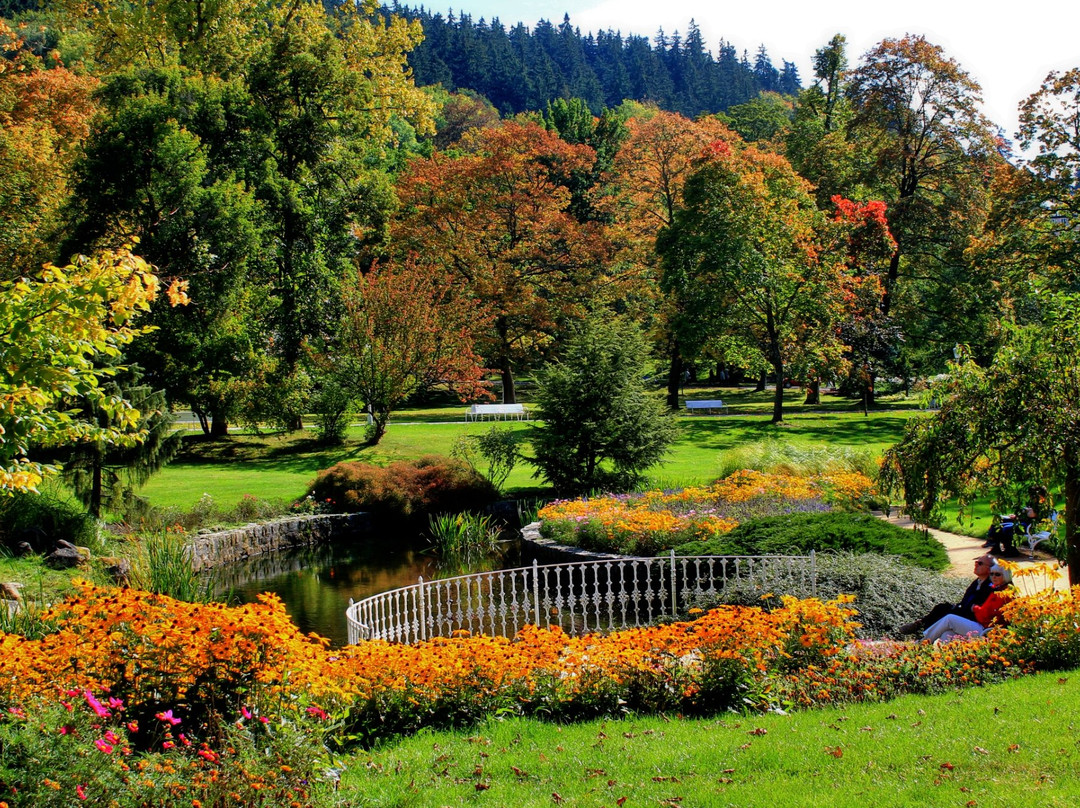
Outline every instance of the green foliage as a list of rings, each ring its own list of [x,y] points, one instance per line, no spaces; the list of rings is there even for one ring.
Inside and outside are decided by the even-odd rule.
[[[964,349],[934,394],[943,406],[929,418],[910,421],[902,440],[887,452],[881,480],[889,490],[902,492],[908,510],[926,523],[939,516],[944,501],[958,496],[963,504],[982,491],[999,490],[1005,502],[1010,485],[1022,481],[1040,482],[1050,490],[1065,488],[1066,553],[1072,584],[1080,583],[1080,534],[1075,527],[1080,518],[1080,299],[1072,295],[1042,295],[1041,322],[1005,326],[1001,347],[987,367],[980,367]]]
[[[481,509],[495,499],[497,493],[492,485],[464,461],[435,455],[428,455],[413,461],[397,461],[384,468],[367,463],[343,462],[321,472],[308,490],[316,501],[329,501],[338,512],[372,511],[381,515],[407,517],[442,512],[454,513]]]
[[[78,501],[60,487],[53,486],[38,494],[19,494],[0,499],[0,544],[13,548],[19,541],[27,541],[35,551],[43,554],[49,552],[56,540],[65,540],[75,545],[89,547],[93,553],[100,552],[103,548],[97,521],[86,512]]]
[[[743,523],[727,534],[708,542],[692,542],[675,547],[677,554],[757,555],[764,554],[805,553],[812,551],[841,551],[857,553],[871,552],[900,557],[918,566],[931,570],[944,570],[949,564],[944,547],[937,540],[922,532],[904,529],[868,514],[829,512],[825,513],[795,513],[754,519]]]
[[[436,549],[442,558],[465,562],[473,558],[481,558],[493,552],[498,545],[500,533],[499,528],[494,525],[491,515],[480,515],[468,513],[429,515],[429,528]]]
[[[212,575],[196,572],[192,563],[191,547],[183,534],[165,530],[157,534],[145,537],[141,544],[142,555],[136,566],[134,577],[136,586],[146,591],[167,596],[189,603],[208,603],[214,601],[215,583]]]
[[[563,360],[549,366],[542,375],[537,398],[543,413],[544,425],[533,432],[532,439],[538,473],[561,492],[581,492],[603,488],[628,488],[641,478],[642,473],[665,457],[677,435],[676,422],[664,413],[658,402],[646,393],[642,372],[646,350],[641,334],[630,322],[593,317],[578,327],[569,340]]]
[[[463,435],[456,441],[451,454],[455,457],[459,457],[475,467],[474,452],[482,457],[487,466],[484,475],[499,492],[521,457],[519,450],[520,437],[518,432],[501,427],[494,423],[487,431],[478,435]]]

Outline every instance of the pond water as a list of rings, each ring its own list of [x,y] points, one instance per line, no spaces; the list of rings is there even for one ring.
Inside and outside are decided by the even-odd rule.
[[[499,556],[467,566],[442,562],[428,550],[428,540],[418,534],[385,530],[359,534],[353,542],[345,541],[263,555],[214,571],[216,588],[219,594],[228,596],[231,602],[252,603],[261,592],[272,592],[281,598],[293,621],[303,633],[314,632],[329,639],[334,647],[348,643],[345,613],[350,598],[357,601],[385,591],[415,584],[421,575],[426,580],[478,571],[517,566],[521,550],[517,543],[505,542]]]

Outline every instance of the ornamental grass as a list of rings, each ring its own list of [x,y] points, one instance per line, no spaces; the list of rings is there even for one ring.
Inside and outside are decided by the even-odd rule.
[[[750,519],[799,512],[827,511],[833,508],[853,509],[866,502],[875,493],[873,483],[862,473],[841,471],[807,477],[742,469],[706,487],[691,487],[673,491],[651,491],[635,494],[600,496],[553,502],[539,511],[542,536],[591,549],[637,555],[650,555],[679,545],[697,541],[706,542],[728,532]]]

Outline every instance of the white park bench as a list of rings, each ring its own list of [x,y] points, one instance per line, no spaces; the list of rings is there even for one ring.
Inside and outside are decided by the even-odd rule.
[[[724,413],[727,409],[727,405],[721,400],[686,400],[685,405],[690,414],[717,412]]]
[[[485,420],[489,418],[496,420],[528,420],[531,416],[522,404],[473,404],[466,411],[466,421]]]

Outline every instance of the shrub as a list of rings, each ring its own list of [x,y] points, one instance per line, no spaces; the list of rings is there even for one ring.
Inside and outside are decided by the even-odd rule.
[[[13,549],[18,542],[27,541],[37,553],[47,553],[57,540],[64,540],[76,545],[89,547],[94,553],[103,552],[103,546],[96,521],[76,500],[59,489],[46,490],[39,494],[18,494],[8,497],[0,497],[0,542]]]
[[[844,595],[854,595],[853,607],[858,611],[857,619],[861,625],[857,635],[864,638],[888,635],[898,626],[922,616],[938,603],[959,601],[967,582],[910,564],[898,558],[872,553],[830,552],[816,555],[816,589],[800,574],[774,576],[766,583],[754,583],[742,580],[729,585],[718,597],[705,599],[691,604],[700,608],[709,608],[717,604],[750,605],[769,605],[771,593],[790,595],[797,598],[817,597],[829,600]],[[772,602],[777,603],[779,598],[773,597]]]
[[[876,553],[904,558],[912,563],[930,570],[944,570],[948,565],[947,553],[941,543],[926,533],[904,529],[868,514],[831,512],[827,513],[796,513],[753,519],[741,524],[728,533],[706,542],[684,543],[674,548],[679,555],[745,555],[801,553],[812,551],[846,551],[854,553]]]
[[[532,440],[538,472],[560,492],[580,492],[603,489],[627,489],[637,481],[643,472],[663,458],[677,434],[677,426],[658,401],[647,393],[641,374],[647,351],[643,337],[632,323],[617,320],[606,322],[595,316],[579,326],[569,341],[563,361],[549,366],[541,376],[538,397],[544,423],[533,431]]]
[[[499,492],[521,457],[518,448],[518,435],[515,431],[502,428],[496,424],[491,426],[489,430],[479,435],[463,435],[456,441],[452,455],[463,460],[475,468],[476,464],[474,457],[477,453],[483,458],[487,469],[484,475]]]
[[[361,462],[343,462],[319,473],[308,494],[318,501],[330,500],[337,509],[345,512],[370,511],[386,515],[405,517],[441,512],[454,513],[467,510],[480,510],[496,498],[497,492],[491,483],[464,461],[430,454],[413,461],[397,461],[384,468]]]

